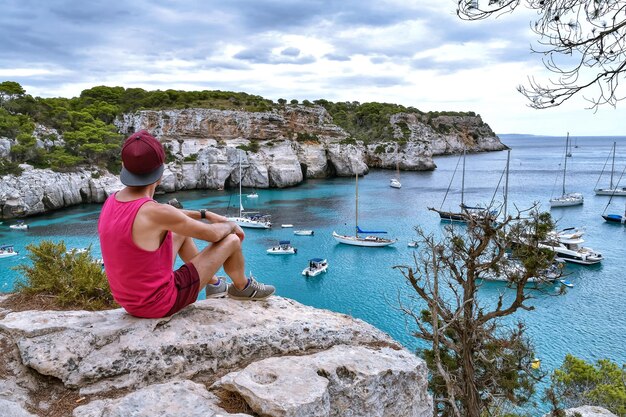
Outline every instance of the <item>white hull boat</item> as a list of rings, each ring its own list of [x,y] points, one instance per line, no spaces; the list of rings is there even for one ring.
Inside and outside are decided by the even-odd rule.
[[[246,195],[247,198],[252,199],[258,198],[258,194],[255,192],[251,193]]]
[[[549,249],[556,253],[557,260],[586,265],[591,265],[600,263],[603,259],[602,254],[588,247],[583,247],[584,240],[581,238],[584,232],[576,229],[570,229],[559,232],[551,232],[548,236],[547,240],[539,243],[539,247]]]
[[[582,194],[578,193],[566,193],[566,189],[565,185],[566,181],[567,163],[567,156],[569,141],[569,132],[568,132],[565,145],[566,155],[564,159],[563,170],[562,192],[561,196],[557,197],[551,198],[549,202],[551,207],[568,207],[573,206],[580,205],[584,203],[584,199]]]
[[[571,193],[567,194],[563,194],[562,196],[550,199],[550,207],[566,207],[571,206],[580,205],[584,203],[584,198],[582,194],[578,193]]]
[[[309,277],[313,277],[327,271],[328,267],[328,263],[326,259],[314,258],[309,261],[309,266],[302,271],[302,275]]]
[[[312,236],[314,235],[314,231],[312,230],[296,230],[292,233],[294,233],[294,235],[303,236]]]
[[[389,239],[383,238],[376,236],[368,236],[364,237],[356,236],[350,236],[342,235],[338,234],[334,231],[332,235],[334,239],[341,243],[349,245],[367,247],[382,247],[391,245],[396,243],[397,239]]]
[[[625,186],[620,188],[599,188],[594,190],[596,195],[607,196],[626,196],[626,190]]]
[[[272,225],[269,219],[269,216],[256,214],[252,215],[252,212],[245,213],[242,203],[242,177],[241,154],[239,154],[239,215],[236,217],[230,217],[226,220],[234,222],[238,225],[243,228],[266,229],[270,229]]]
[[[499,273],[495,271],[488,271],[480,275],[480,279],[489,281],[510,282],[514,282],[516,277],[522,276],[526,271],[523,265],[519,260],[511,259],[507,255],[507,259],[501,267]],[[561,282],[562,273],[561,272],[562,264],[558,263],[553,263],[551,266],[544,270],[540,271],[540,277],[532,276],[528,278],[527,283],[530,284],[537,284]]]
[[[390,187],[394,188],[399,189],[401,188],[401,184],[400,181],[394,178],[390,180]]]
[[[615,156],[616,152],[616,142],[614,142],[611,154],[608,156],[611,157],[612,155],[612,161],[609,186],[602,188],[602,187],[593,189],[596,195],[607,196],[626,196],[626,187],[619,187],[619,185],[614,183]],[[604,171],[604,167],[601,173],[595,186],[597,186],[601,179]],[[605,161],[605,167],[608,162],[608,158],[606,163]]]
[[[70,255],[74,255],[83,253],[88,252],[88,248],[73,248],[66,251],[66,254]]]
[[[264,220],[258,220],[253,218],[243,217],[229,217],[228,220],[236,223],[241,227],[245,228],[266,229],[271,229],[271,222]]]
[[[284,228],[293,228],[293,224],[281,224],[281,227]]]
[[[411,248],[417,248],[419,245],[417,241],[412,241],[408,243],[407,246]]]
[[[15,251],[12,245],[2,245],[4,246],[0,246],[0,258],[5,258],[15,256],[19,254],[19,252]]]
[[[274,255],[288,255],[297,254],[297,249],[292,246],[291,245],[289,241],[280,241],[278,245],[271,248],[267,249],[267,254]]]
[[[19,224],[14,224],[9,226],[10,229],[17,230],[28,230],[28,225],[21,223],[17,223]]]

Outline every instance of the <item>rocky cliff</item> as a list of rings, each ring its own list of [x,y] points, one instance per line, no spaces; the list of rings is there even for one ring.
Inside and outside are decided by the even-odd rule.
[[[472,152],[500,150],[506,148],[479,116],[439,116],[427,122],[417,113],[398,113],[391,116],[389,122],[395,140],[383,142],[374,139],[366,144],[356,141],[344,130],[335,124],[326,110],[320,106],[288,106],[269,112],[253,112],[207,109],[144,111],[123,115],[115,124],[124,135],[145,128],[162,141],[168,152],[168,161],[160,189],[166,192],[194,189],[219,189],[236,186],[239,182],[239,162],[242,166],[242,186],[261,188],[294,186],[306,179],[366,174],[370,167],[409,170],[431,170],[435,168],[433,156],[460,152],[465,148]],[[122,186],[114,175],[85,169],[70,173],[59,173],[27,167],[21,176],[7,175],[0,177],[0,219],[37,214],[80,203],[100,202]],[[0,156],[8,154],[13,141],[0,138]],[[40,147],[51,145],[42,140]]]
[[[317,416],[427,417],[432,415],[432,400],[427,391],[427,370],[423,361],[399,346],[385,334],[365,323],[348,316],[307,307],[291,300],[275,297],[265,302],[239,302],[227,299],[201,301],[168,318],[152,320],[132,318],[120,309],[100,312],[70,311],[63,312],[37,311],[18,312],[0,311],[0,350],[3,360],[0,366],[0,407],[15,416],[127,417],[138,416],[184,417],[189,416]]]

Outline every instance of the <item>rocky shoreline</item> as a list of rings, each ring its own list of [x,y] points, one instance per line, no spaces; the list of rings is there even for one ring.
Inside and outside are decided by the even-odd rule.
[[[363,143],[355,140],[344,130],[336,125],[323,107],[290,106],[280,111],[254,113],[242,111],[203,109],[144,111],[124,115],[115,122],[119,131],[125,134],[142,129],[150,131],[165,145],[169,156],[160,191],[167,192],[198,189],[220,189],[237,186],[240,180],[244,187],[265,188],[279,188],[295,186],[308,179],[367,174],[369,168],[398,169],[411,171],[434,170],[433,156],[460,153],[464,149],[472,153],[507,149],[479,116],[443,116],[439,118],[447,133],[440,133],[411,113],[399,113],[392,116],[389,123],[394,132],[395,141]],[[70,173],[61,173],[22,165],[24,171],[20,176],[8,175],[0,176],[0,218],[5,219],[35,215],[77,204],[103,202],[109,194],[123,187],[115,175],[102,170],[84,168]],[[3,138],[2,147],[4,153],[9,153],[11,141]],[[464,126],[464,133],[448,126]],[[242,175],[240,179],[238,168],[241,160]]]
[[[308,307],[289,299],[274,297],[266,302],[241,302],[228,299],[200,301],[173,316],[162,319],[138,319],[130,316],[121,309],[96,312],[76,311],[36,311],[14,312],[0,309],[0,350],[3,360],[0,370],[0,408],[12,411],[12,416],[70,416],[79,417],[148,416],[176,417],[195,416],[341,416],[349,410],[356,416],[428,417],[432,415],[432,399],[427,391],[427,369],[425,363],[382,332],[364,322],[345,315]],[[66,396],[72,399],[64,412],[51,412],[55,402]],[[238,409],[224,410],[224,395],[242,402]]]

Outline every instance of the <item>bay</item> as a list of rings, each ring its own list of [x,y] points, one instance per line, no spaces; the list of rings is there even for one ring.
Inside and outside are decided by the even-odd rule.
[[[389,188],[389,179],[395,175],[394,171],[374,170],[359,180],[359,223],[362,229],[384,229],[400,240],[395,246],[378,249],[352,247],[335,243],[331,232],[352,233],[354,229],[355,203],[354,178],[337,178],[325,180],[309,180],[296,188],[259,190],[257,199],[243,199],[245,209],[271,213],[274,225],[271,230],[247,230],[244,251],[247,262],[246,271],[251,271],[259,280],[276,286],[278,295],[291,298],[305,304],[355,316],[383,330],[412,350],[420,345],[411,335],[412,326],[398,309],[400,299],[408,303],[410,292],[395,265],[412,265],[419,250],[407,247],[407,243],[416,238],[415,225],[440,237],[443,229],[438,216],[426,207],[440,207],[459,157],[436,157],[437,170],[430,172],[401,172],[402,189]],[[559,366],[567,352],[591,361],[605,357],[626,364],[626,310],[624,306],[626,226],[605,223],[601,217],[610,197],[595,196],[593,190],[613,144],[617,140],[616,179],[626,164],[626,137],[570,137],[577,146],[568,160],[566,191],[583,193],[586,201],[582,206],[550,210],[560,227],[586,227],[585,244],[604,254],[602,265],[587,267],[567,264],[566,271],[575,287],[556,297],[554,289],[533,292],[534,311],[520,312],[514,317],[525,322],[544,370],[549,371]],[[511,149],[509,209],[526,208],[536,202],[549,211],[548,199],[561,193],[565,137],[502,135],[502,139]],[[100,257],[96,227],[100,205],[85,205],[27,219],[29,231],[9,230],[10,220],[0,226],[0,244],[13,244],[21,255],[0,260],[0,291],[11,291],[18,274],[10,268],[27,261],[25,245],[45,239],[64,240],[68,247],[92,246],[92,256]],[[505,166],[506,151],[467,155],[465,201],[469,205],[503,200],[501,192],[494,193]],[[156,197],[160,202],[175,197],[188,209],[206,208],[221,214],[235,213],[239,203],[235,190],[219,191],[185,191]],[[330,266],[326,274],[307,279],[301,275],[309,258],[327,258]],[[264,251],[279,240],[290,240],[299,252],[292,256],[270,256]],[[479,291],[484,303],[492,303],[506,287],[497,283],[486,283]],[[458,171],[443,209],[456,209],[460,201],[460,175]],[[623,213],[626,198],[614,198],[608,212]],[[315,230],[315,236],[293,236],[293,230],[299,228]],[[609,177],[606,173],[599,186],[608,186]],[[295,229],[281,228],[286,223],[293,224]]]

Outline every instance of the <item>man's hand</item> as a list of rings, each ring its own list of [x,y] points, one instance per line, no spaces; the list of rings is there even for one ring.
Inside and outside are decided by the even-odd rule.
[[[237,235],[242,243],[245,238],[245,234],[241,227],[235,223],[234,226],[233,233]]]

